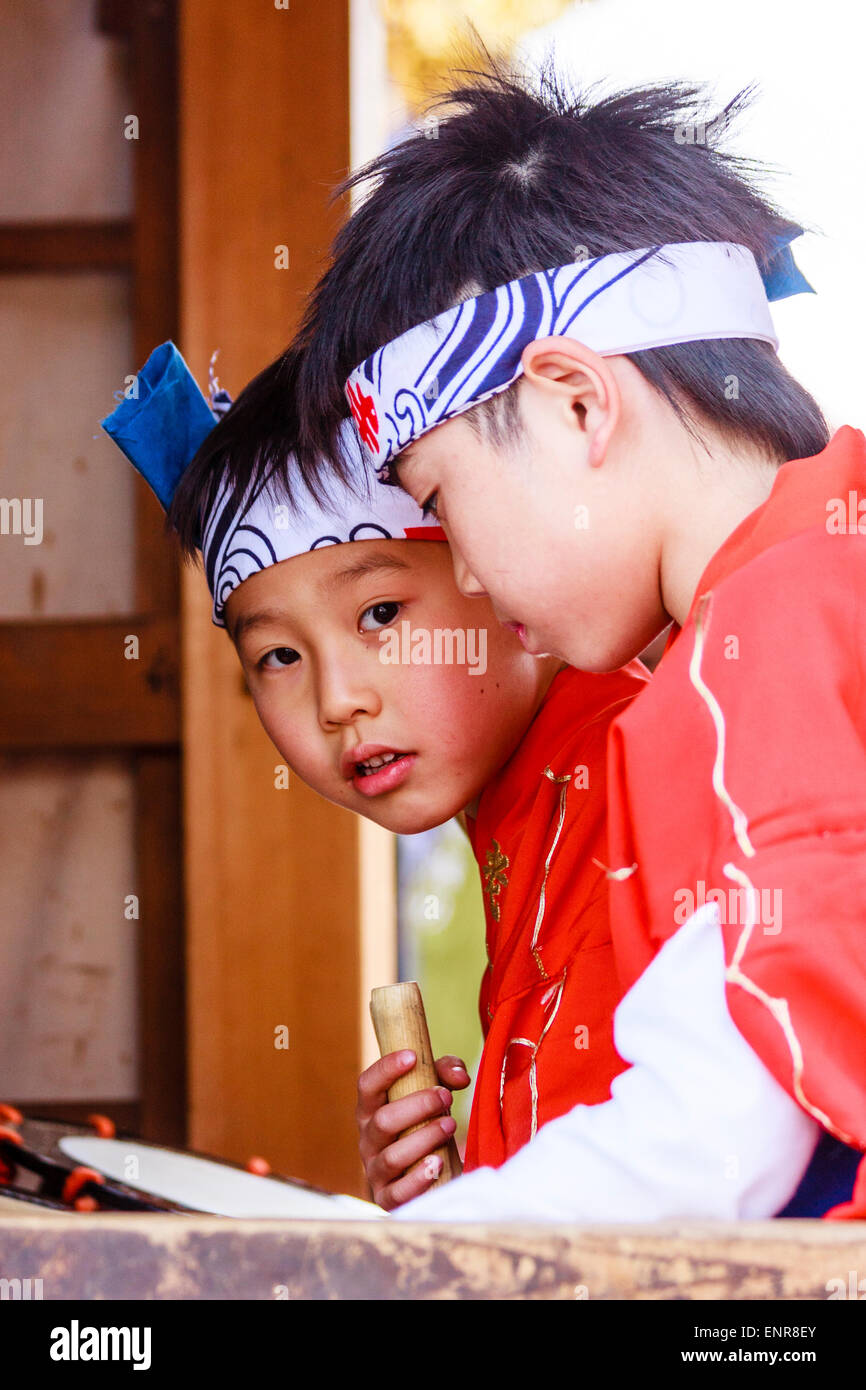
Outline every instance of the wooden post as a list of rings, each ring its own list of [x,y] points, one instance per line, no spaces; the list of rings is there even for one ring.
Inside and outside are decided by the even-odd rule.
[[[182,675],[188,949],[190,1145],[242,1161],[253,1151],[265,1155],[274,1167],[330,1188],[365,1195],[354,1117],[356,1080],[362,1065],[370,950],[365,940],[365,903],[378,905],[373,931],[393,938],[392,839],[322,800],[291,775],[285,790],[276,769],[281,760],[259,724],[228,636],[211,624],[209,597],[200,570],[183,575]],[[231,0],[184,0],[181,8],[180,63],[181,349],[200,382],[205,382],[210,354],[219,347],[218,376],[233,395],[288,343],[342,213],[328,204],[330,190],[349,164],[348,0],[321,0],[315,5],[239,6]],[[371,865],[386,894],[370,890]]]

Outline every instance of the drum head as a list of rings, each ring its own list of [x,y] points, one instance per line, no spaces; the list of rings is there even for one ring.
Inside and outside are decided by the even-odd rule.
[[[77,1135],[68,1135],[58,1140],[59,1150],[74,1162],[94,1169],[120,1184],[196,1211],[237,1218],[351,1219],[376,1219],[385,1215],[376,1205],[349,1196],[324,1193],[300,1183],[257,1175],[223,1162],[138,1141]]]

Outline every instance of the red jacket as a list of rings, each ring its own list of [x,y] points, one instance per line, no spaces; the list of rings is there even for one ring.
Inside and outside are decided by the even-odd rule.
[[[712,897],[719,903],[726,953],[726,995],[732,1018],[744,1037],[791,1096],[832,1135],[857,1149],[866,1148],[866,438],[845,426],[818,456],[782,465],[768,501],[750,515],[718,551],[703,574],[688,621],[669,646],[647,690],[613,726],[609,790],[610,866],[623,872],[610,880],[613,939],[623,990],[633,983],[692,906]],[[866,1214],[866,1186],[861,1165],[859,1214]],[[850,1206],[834,1214],[857,1214]]]
[[[481,983],[480,1010],[485,1043],[474,1092],[464,1167],[498,1166],[535,1135],[536,1128],[580,1103],[593,1104],[610,1098],[610,1081],[626,1067],[613,1046],[612,1015],[622,993],[617,979],[609,924],[607,889],[602,865],[606,864],[606,747],[611,721],[647,682],[647,671],[636,661],[620,672],[596,676],[567,668],[555,677],[520,746],[482,793],[475,821],[466,816],[470,837],[482,876],[489,966]]]

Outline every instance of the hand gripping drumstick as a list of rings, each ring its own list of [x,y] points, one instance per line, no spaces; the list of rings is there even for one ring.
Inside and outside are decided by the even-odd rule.
[[[388,1091],[389,1102],[401,1099],[420,1090],[441,1086],[436,1072],[421,993],[417,982],[411,981],[372,989],[370,1011],[381,1055],[409,1048],[416,1054],[416,1063],[411,1071],[397,1079]],[[443,1160],[442,1170],[431,1186],[441,1185],[460,1174],[462,1167],[454,1138],[435,1151]],[[401,1138],[422,1127],[420,1123],[403,1130]]]

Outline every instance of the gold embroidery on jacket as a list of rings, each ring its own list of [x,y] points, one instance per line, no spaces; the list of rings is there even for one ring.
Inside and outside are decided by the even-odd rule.
[[[508,886],[508,879],[505,872],[510,866],[510,861],[494,837],[482,868],[483,886],[483,893],[487,897],[492,917],[498,923],[500,919],[500,905],[498,898],[500,891]]]
[[[567,789],[572,774],[554,775],[548,765],[544,770],[544,775],[551,781],[560,785],[559,819],[552,843],[545,862],[543,878],[539,896],[537,914],[530,949],[537,967],[543,979],[549,978],[540,955],[537,945],[546,905],[546,886],[553,855],[560,837],[565,817]]]
[[[503,1105],[505,1078],[509,1049],[516,1045],[529,1047],[532,1051],[529,1070],[529,1079],[531,1102],[531,1128],[530,1139],[534,1138],[537,1131],[538,1109],[537,1058],[540,1047],[557,1014],[563,993],[567,972],[563,972],[561,981],[545,994],[543,1002],[545,1008],[551,1001],[554,994],[553,1008],[536,1043],[528,1039],[519,1037],[510,1039],[504,1052],[500,1079],[500,1116],[504,1122]]]

